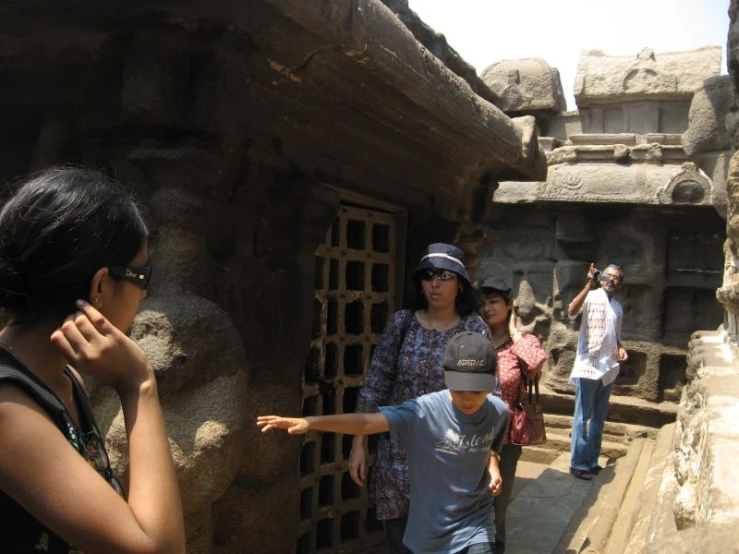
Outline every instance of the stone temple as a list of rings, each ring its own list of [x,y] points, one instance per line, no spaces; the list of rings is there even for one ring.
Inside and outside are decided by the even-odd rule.
[[[615,386],[603,450],[618,477],[596,493],[583,491],[582,507],[562,520],[550,549],[532,550],[521,533],[520,552],[726,552],[738,544],[739,494],[732,471],[738,450],[739,379],[735,357],[739,330],[737,118],[739,50],[736,0],[731,1],[727,76],[721,76],[721,48],[715,45],[688,52],[655,52],[648,48],[621,58],[594,50],[581,53],[575,85],[577,111],[565,112],[560,74],[542,58],[494,62],[480,75],[400,0],[256,0],[232,2],[112,0],[106,3],[25,0],[0,6],[0,177],[5,182],[52,164],[74,163],[97,167],[131,186],[145,207],[152,232],[152,285],[132,332],[155,366],[185,506],[189,552],[194,554],[367,552],[384,542],[384,531],[367,506],[366,492],[350,482],[347,466],[350,437],[338,435],[262,436],[254,424],[257,413],[324,414],[353,412],[369,359],[390,313],[403,306],[403,287],[423,247],[434,241],[454,242],[466,251],[474,275],[493,270],[507,272],[515,285],[521,328],[539,335],[549,354],[543,381],[549,440],[545,446],[526,448],[522,459],[550,466],[537,481],[556,475],[568,448],[574,390],[567,384],[578,333],[564,313],[590,265],[618,261],[626,271],[624,343],[631,355]],[[91,391],[118,473],[126,477],[125,433],[115,394],[99,386]]]

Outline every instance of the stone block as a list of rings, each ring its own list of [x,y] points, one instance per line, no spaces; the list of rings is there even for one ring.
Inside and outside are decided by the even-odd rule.
[[[664,292],[664,335],[663,340],[667,344],[683,347],[687,346],[690,335],[696,328],[707,329],[715,329],[723,322],[723,315],[721,305],[717,302],[714,290],[697,289],[690,287],[667,287]]]
[[[638,398],[657,403],[661,397],[660,370],[659,363],[660,345],[656,342],[624,340],[623,344],[627,351],[630,358],[622,365],[614,386],[613,395]]]
[[[707,152],[713,152],[731,149],[731,137],[726,128],[726,116],[730,113],[732,98],[731,78],[727,75],[708,79],[696,92],[692,100],[688,117],[689,125],[683,136],[683,143],[686,153],[691,156]]]
[[[686,375],[687,363],[686,356],[670,354],[662,354],[660,357],[660,388],[662,392],[662,400],[674,402],[679,402],[683,389],[687,382],[687,373]]]
[[[508,259],[517,261],[526,260],[534,260],[551,259],[554,244],[551,238],[551,230],[538,227],[527,227],[524,233],[520,228],[515,230],[502,230],[497,235],[498,244],[497,246]]]
[[[498,106],[505,112],[535,112],[544,111],[556,114],[565,110],[566,106],[560,78],[558,70],[549,66],[545,60],[538,58],[505,60],[491,64],[482,73],[482,78],[485,83],[499,98]]]
[[[566,112],[540,122],[542,129],[542,135],[553,137],[563,142],[567,141],[572,135],[583,133],[583,129],[580,112],[575,111]]]
[[[702,48],[685,52],[671,52],[655,54],[653,50],[645,48],[636,56],[608,56],[599,50],[583,51],[578,64],[574,91],[579,108],[585,107],[594,102],[613,100],[657,98],[669,99],[684,98],[689,99],[705,79],[719,75],[721,60],[721,46]]]
[[[543,379],[547,387],[555,391],[569,394],[573,393],[573,387],[567,383],[576,357],[578,333],[569,328],[564,323],[553,321],[551,328],[547,348],[549,352],[548,367]]]
[[[651,132],[655,132],[660,130],[660,107],[658,102],[636,102],[623,105],[625,118],[627,122],[626,127],[629,133],[644,134]],[[613,130],[606,128],[606,132],[610,132]]]

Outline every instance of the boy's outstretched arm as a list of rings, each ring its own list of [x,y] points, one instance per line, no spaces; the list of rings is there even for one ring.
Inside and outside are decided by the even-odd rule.
[[[266,416],[258,416],[257,425],[262,428],[262,432],[266,432],[272,429],[285,429],[290,434],[303,434],[309,431],[319,431],[359,435],[367,435],[381,433],[389,431],[389,425],[386,417],[380,413],[358,413],[354,414],[341,414],[325,416],[315,416],[304,418],[290,418],[270,415]]]

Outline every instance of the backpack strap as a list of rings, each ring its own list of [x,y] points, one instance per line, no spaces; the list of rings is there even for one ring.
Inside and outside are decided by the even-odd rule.
[[[52,392],[50,388],[37,377],[30,372],[15,366],[10,365],[6,362],[0,362],[0,381],[10,381],[17,385],[44,409],[59,428],[66,435],[66,428],[65,407],[59,398]]]
[[[32,373],[24,368],[14,366],[5,361],[0,361],[0,382],[11,382],[16,385],[29,395],[49,416],[65,437],[67,436],[67,419],[64,405],[48,386]],[[67,554],[70,549],[69,544],[47,529],[39,526],[40,531],[46,529],[48,538],[47,553],[52,554]]]

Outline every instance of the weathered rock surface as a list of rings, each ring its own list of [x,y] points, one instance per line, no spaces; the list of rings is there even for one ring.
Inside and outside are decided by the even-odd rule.
[[[692,552],[697,548],[703,552],[718,552],[733,551],[738,536],[739,508],[732,460],[739,456],[739,431],[735,424],[739,411],[739,379],[733,349],[724,330],[695,332],[690,345],[690,383],[684,390],[672,439],[670,457],[662,456],[653,462],[653,469],[661,471],[661,475],[653,472],[652,479],[658,481],[650,486],[650,497],[642,499],[652,509],[639,511],[640,522],[634,522],[627,552]]]
[[[145,352],[157,375],[158,388],[177,471],[189,531],[209,537],[212,533],[209,522],[211,505],[226,492],[237,472],[245,446],[245,408],[248,398],[246,356],[238,333],[227,313],[204,298],[181,297],[156,297],[145,300],[132,330],[132,336]],[[117,396],[107,388],[92,395],[94,406],[104,430],[114,469],[121,477],[127,474],[127,447],[125,427]]]
[[[481,74],[482,78],[485,83],[499,99],[498,106],[505,112],[548,112],[556,114],[565,110],[566,106],[560,78],[558,70],[549,66],[547,62],[540,58],[505,60],[490,64]]]
[[[577,102],[580,107],[608,99],[623,99],[627,97],[631,100],[654,97],[667,98],[689,97],[702,86],[704,80],[719,74],[721,59],[721,47],[707,47],[685,52],[669,52],[656,54],[651,48],[645,48],[636,56],[609,56],[598,50],[584,51],[581,55],[576,76],[574,91]]]
[[[707,79],[695,93],[692,100],[689,115],[689,128],[683,135],[682,140],[685,151],[690,157],[701,153],[727,150],[731,148],[731,138],[726,127],[726,119],[729,114],[733,99],[730,76],[721,76]]]

